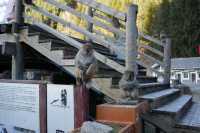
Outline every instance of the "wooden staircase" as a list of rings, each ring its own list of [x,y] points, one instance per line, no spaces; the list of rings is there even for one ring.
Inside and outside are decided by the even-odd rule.
[[[137,79],[140,83],[140,86],[138,90],[139,96],[139,101],[148,101],[150,105],[151,111],[148,113],[142,116],[143,119],[149,121],[153,124],[160,128],[161,131],[168,133],[182,133],[183,131],[187,133],[197,133],[200,131],[199,124],[200,120],[198,116],[200,109],[200,104],[194,103],[192,101],[192,95],[182,94],[180,89],[170,88],[169,84],[162,84],[157,82],[157,78],[151,77],[146,76],[145,68],[139,65],[139,74]],[[23,35],[22,40],[28,45],[46,57],[53,62],[63,70],[68,73],[74,76],[74,59],[78,49],[66,43],[55,36],[47,32],[36,26],[32,25],[33,26],[26,26],[22,28]],[[99,71],[94,80],[93,89],[96,89],[101,92],[105,95],[115,100],[120,99],[122,91],[118,87],[118,83],[122,75],[122,74],[111,68],[103,63],[99,62]],[[124,61],[117,59],[116,55],[112,54],[108,49],[94,42],[94,48],[98,53],[102,54],[111,59],[114,60],[121,65],[124,65]],[[75,39],[78,41],[84,43],[84,40]]]
[[[56,65],[66,72],[74,76],[74,60],[75,56],[78,51],[78,49],[77,48],[65,43],[65,42],[48,32],[36,26],[32,25],[33,26],[26,26],[22,27],[22,34],[21,41],[25,42],[28,45],[43,55],[51,61]],[[119,91],[118,83],[122,75],[122,73],[120,73],[99,61],[98,63],[99,67],[98,73],[96,75],[92,86],[96,89],[102,92],[106,95],[116,100],[120,98],[122,93],[120,89]],[[117,55],[112,54],[109,49],[100,45],[96,43],[94,43],[94,48],[96,52],[105,56],[111,60],[113,60],[120,64],[124,66],[124,60],[120,60],[115,56]],[[148,83],[157,82],[157,78],[153,77],[147,77],[146,75],[145,68],[141,66],[139,66],[139,75],[136,79],[141,83]],[[77,39],[76,40],[82,43],[86,41]]]
[[[200,109],[200,104],[194,103],[193,104],[191,95],[183,94],[181,90],[175,88],[171,88],[169,84],[170,68],[170,38],[161,38],[160,40],[142,33],[139,33],[138,42],[137,46],[139,50],[133,52],[137,53],[134,61],[138,66],[138,72],[137,79],[140,83],[138,89],[139,101],[148,101],[150,106],[150,110],[148,113],[141,115],[143,120],[155,126],[155,133],[161,132],[172,133],[200,133],[200,119],[199,115]],[[99,70],[94,79],[91,85],[93,89],[104,94],[106,96],[114,100],[117,100],[121,98],[122,91],[118,88],[118,83],[123,74],[126,69],[127,61],[124,59],[120,59],[115,51],[114,43],[102,38],[102,33],[100,34],[90,29],[84,29],[62,19],[39,6],[30,3],[25,5],[25,8],[31,10],[38,12],[54,21],[59,23],[66,27],[68,27],[84,35],[93,41],[93,45],[95,50],[94,54],[98,62]],[[48,25],[38,20],[25,12],[24,17],[27,23],[26,25],[20,26],[20,42],[23,42],[48,59],[62,70],[71,75],[74,76],[74,57],[85,41],[67,35],[54,29]],[[129,30],[127,28],[117,27],[96,20],[93,16],[98,17],[110,22],[113,20],[106,16],[107,15],[96,14],[96,12],[92,15],[90,14],[81,13],[66,5],[64,5],[54,0],[46,0],[45,2],[62,10],[86,20],[90,26],[95,25],[105,29],[114,34],[123,38]],[[87,6],[88,6],[90,11],[97,10],[102,12],[117,19],[121,25],[126,25],[126,21],[130,19],[128,14],[117,11],[99,3],[94,0],[92,2],[89,0],[78,0],[76,1]],[[147,71],[154,71],[159,76],[164,76],[164,83],[158,83],[157,78],[148,76]],[[160,72],[150,66],[155,63],[164,68],[164,72]],[[5,37],[6,33],[0,33],[0,39],[6,42],[11,41]],[[125,47],[125,42],[121,42],[121,45]],[[154,43],[158,48],[150,45]],[[8,35],[13,36],[13,33]],[[15,42],[15,39],[11,40]],[[130,39],[131,37],[126,39]]]

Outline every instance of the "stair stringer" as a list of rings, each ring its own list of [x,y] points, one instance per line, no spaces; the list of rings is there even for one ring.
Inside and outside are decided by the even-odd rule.
[[[75,76],[75,69],[73,65],[71,66],[63,66],[66,65],[66,60],[64,60],[62,54],[59,54],[59,52],[51,51],[44,47],[45,46],[40,45],[39,40],[37,35],[29,37],[28,35],[24,35],[22,36],[21,37],[21,41],[22,41],[34,49],[47,58],[54,63],[54,64],[62,69],[69,74],[73,76]],[[116,100],[120,98],[122,92],[120,90],[116,89],[116,93],[114,90],[110,90],[110,85],[103,85],[102,82],[104,81],[108,82],[112,79],[111,78],[107,78],[103,79],[97,78],[98,79],[93,79],[91,85],[93,89],[100,92],[113,99],[114,100]],[[24,33],[26,33],[25,31]]]

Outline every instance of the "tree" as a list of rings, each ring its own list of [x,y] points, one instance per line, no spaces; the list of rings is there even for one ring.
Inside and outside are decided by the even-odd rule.
[[[200,1],[198,0],[163,0],[159,8],[155,14],[155,18],[153,19],[151,25],[152,23],[151,29],[148,30],[150,34],[158,34],[163,31],[167,33],[172,39],[172,51],[173,57],[184,57],[197,56],[197,52],[195,52],[195,48],[197,44],[200,44]]]

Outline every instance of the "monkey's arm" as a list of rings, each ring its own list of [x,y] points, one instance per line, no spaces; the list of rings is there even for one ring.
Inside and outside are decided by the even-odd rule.
[[[93,77],[97,71],[97,62],[95,58],[94,59],[92,63],[93,64],[90,64],[86,72],[87,77],[89,78],[93,78]]]

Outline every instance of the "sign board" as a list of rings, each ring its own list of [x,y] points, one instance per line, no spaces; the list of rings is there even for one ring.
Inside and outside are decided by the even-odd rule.
[[[66,133],[74,129],[74,87],[70,85],[62,85],[46,84],[39,81],[1,81],[0,79],[0,133]]]
[[[33,133],[45,133],[45,122],[43,121],[45,117],[46,112],[44,111],[45,107],[45,104],[43,108],[40,108],[40,104],[45,103],[41,98],[43,91],[41,91],[41,84],[36,84],[16,83],[0,83],[0,132],[4,133],[28,133],[26,132]]]
[[[73,130],[74,128],[74,87],[71,85],[60,85],[48,84],[47,87],[47,125],[48,133],[68,133],[68,132]]]

